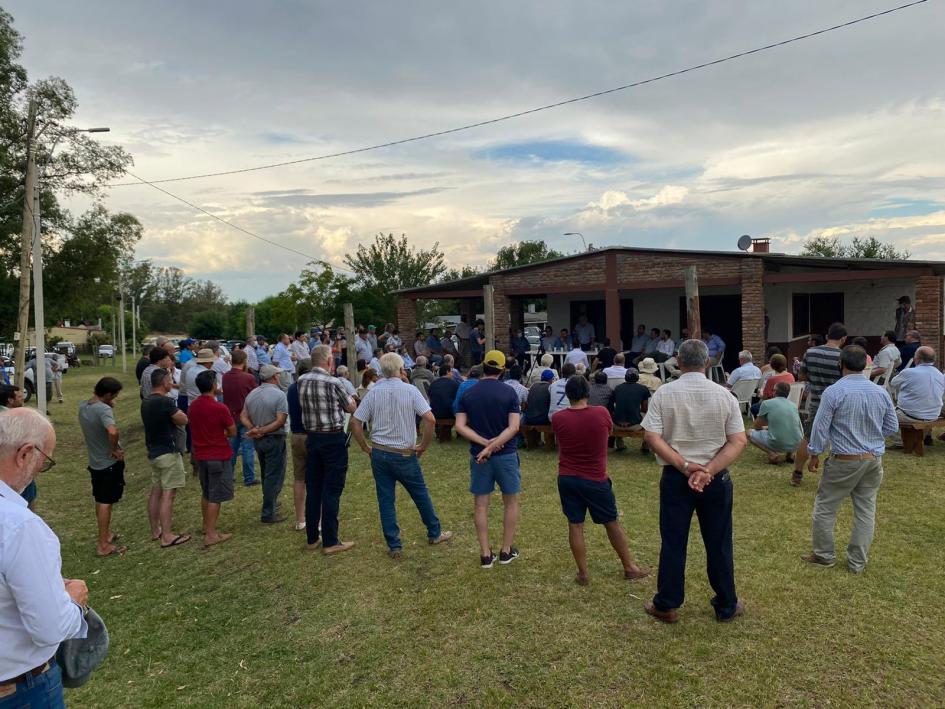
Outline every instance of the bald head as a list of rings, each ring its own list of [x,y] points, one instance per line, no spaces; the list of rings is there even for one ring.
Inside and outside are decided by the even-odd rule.
[[[917,349],[915,355],[915,360],[916,364],[931,364],[935,362],[935,352],[933,348],[929,346],[922,346]]]
[[[55,445],[55,433],[49,421],[34,409],[28,408],[19,408],[0,412],[0,479],[19,493],[26,488],[45,463],[47,456],[51,458]]]

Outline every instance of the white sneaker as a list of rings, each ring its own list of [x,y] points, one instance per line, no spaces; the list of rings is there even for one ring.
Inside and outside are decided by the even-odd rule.
[[[303,520],[303,522],[296,522],[294,527],[295,531],[304,531],[306,528],[306,524]]]

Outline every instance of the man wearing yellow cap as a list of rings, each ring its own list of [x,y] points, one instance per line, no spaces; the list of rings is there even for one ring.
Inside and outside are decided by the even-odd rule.
[[[518,495],[522,486],[516,444],[520,420],[520,405],[517,393],[499,380],[506,366],[505,354],[492,349],[483,356],[483,373],[477,385],[466,390],[458,402],[456,418],[456,430],[470,441],[471,492],[475,497],[474,519],[481,550],[480,559],[482,569],[492,568],[496,560],[505,566],[518,558],[519,552],[512,545],[518,521],[519,509]],[[504,505],[503,540],[498,558],[489,543],[488,518],[490,499],[497,483],[501,491]]]

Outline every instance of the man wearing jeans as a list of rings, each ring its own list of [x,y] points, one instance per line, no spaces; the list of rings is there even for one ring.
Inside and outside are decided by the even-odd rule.
[[[402,546],[395,508],[396,483],[400,482],[412,498],[427,529],[429,545],[450,541],[454,533],[442,530],[419,465],[419,459],[431,441],[435,420],[431,409],[418,388],[407,383],[403,359],[395,353],[387,353],[380,358],[381,372],[384,378],[368,391],[353,416],[351,424],[352,432],[362,450],[370,456],[375,483],[382,528],[391,558],[399,561],[402,557]],[[423,432],[420,444],[416,444],[415,417],[420,417],[423,423]],[[370,424],[371,440],[369,445],[364,433],[365,423]]]
[[[700,340],[688,340],[680,345],[678,359],[683,373],[679,379],[660,386],[651,399],[641,426],[646,430],[645,440],[663,467],[660,485],[660,524],[661,546],[656,596],[644,605],[645,612],[666,624],[678,622],[677,610],[684,601],[686,560],[692,514],[697,514],[706,554],[708,580],[716,595],[711,600],[718,622],[729,622],[744,612],[744,605],[737,598],[735,585],[732,528],[733,489],[727,468],[746,447],[744,424],[736,399],[724,388],[710,381],[705,374],[709,359],[708,346]]]
[[[866,351],[853,344],[842,349],[840,361],[842,369],[842,378],[824,390],[814,421],[809,448],[810,453],[809,470],[816,471],[819,466],[819,455],[830,445],[832,454],[826,462],[814,505],[812,525],[812,553],[802,556],[803,561],[828,568],[835,564],[834,529],[837,513],[844,499],[851,496],[853,507],[853,529],[847,551],[848,570],[855,574],[861,573],[866,564],[875,526],[876,497],[883,477],[882,457],[885,451],[885,438],[898,430],[899,422],[891,398],[885,389],[870,382],[862,373],[866,365]]]
[[[284,521],[285,517],[277,512],[278,497],[282,489],[286,466],[286,435],[285,426],[288,416],[287,398],[280,386],[282,369],[274,365],[263,365],[260,370],[260,386],[253,390],[247,395],[241,416],[242,423],[248,430],[246,436],[254,441],[256,453],[259,458],[262,479],[263,497],[261,521],[266,524],[274,524]]]
[[[313,550],[321,546],[324,554],[328,555],[348,551],[354,546],[354,542],[341,542],[338,536],[338,516],[341,496],[345,483],[348,463],[347,438],[344,429],[346,413],[354,413],[356,409],[355,401],[348,393],[341,381],[332,375],[334,360],[330,347],[320,344],[312,352],[312,371],[298,379],[298,391],[303,423],[307,434],[306,487],[305,517],[308,548]]]
[[[235,350],[232,355],[232,368],[223,375],[222,382],[223,402],[228,409],[236,425],[236,434],[230,440],[232,455],[232,468],[235,474],[237,459],[242,456],[242,473],[244,486],[252,486],[258,484],[255,475],[254,442],[246,436],[247,430],[240,420],[245,401],[250,392],[257,387],[256,378],[247,371],[248,363],[247,350]]]

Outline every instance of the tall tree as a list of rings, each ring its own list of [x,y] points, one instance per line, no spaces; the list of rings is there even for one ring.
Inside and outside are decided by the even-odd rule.
[[[883,242],[874,237],[854,237],[849,244],[843,243],[839,237],[814,236],[807,239],[802,249],[802,255],[830,258],[870,258],[892,260],[907,260],[911,254],[906,250],[900,250],[890,243]]]
[[[534,263],[564,256],[564,254],[548,247],[544,241],[530,241],[526,240],[505,246],[499,249],[495,258],[491,261],[489,266],[490,270],[499,270]]]

